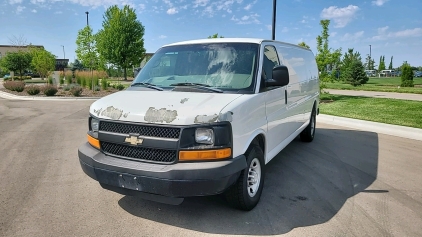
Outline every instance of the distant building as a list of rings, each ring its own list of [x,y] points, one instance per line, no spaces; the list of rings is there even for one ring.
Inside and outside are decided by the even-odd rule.
[[[44,48],[44,46],[38,45],[19,46],[9,45],[0,45],[0,58],[4,57],[5,56],[7,52],[16,52],[20,50],[27,50],[29,46],[34,47],[40,48]]]

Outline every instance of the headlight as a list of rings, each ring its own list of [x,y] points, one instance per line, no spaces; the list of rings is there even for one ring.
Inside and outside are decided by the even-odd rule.
[[[214,134],[213,129],[203,128],[197,128],[195,132],[195,141],[198,143],[211,145],[214,144]]]
[[[99,120],[94,118],[91,118],[91,122],[90,127],[91,125],[91,130],[94,132],[98,132],[99,128]]]

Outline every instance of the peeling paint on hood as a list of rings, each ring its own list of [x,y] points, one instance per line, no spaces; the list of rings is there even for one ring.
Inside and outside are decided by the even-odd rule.
[[[209,123],[216,122],[218,118],[218,115],[216,114],[212,115],[197,115],[194,120],[194,123]]]
[[[241,94],[209,93],[179,92],[163,91],[120,91],[102,98],[94,102],[90,108],[90,113],[100,118],[132,122],[183,125],[199,123],[206,123],[231,120],[231,114],[225,113],[221,114],[222,109],[236,99],[242,96]]]
[[[164,123],[162,122],[170,123],[176,119],[177,115],[177,111],[175,110],[168,110],[165,108],[157,109],[153,107],[150,107],[146,113],[144,117],[144,119],[146,122],[157,123]]]
[[[102,116],[110,118],[116,120],[120,119],[123,113],[123,110],[118,109],[112,106],[108,106],[105,110],[102,110],[101,115]]]

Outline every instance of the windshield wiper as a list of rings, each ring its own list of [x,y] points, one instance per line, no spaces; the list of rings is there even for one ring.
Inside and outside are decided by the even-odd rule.
[[[196,87],[207,90],[219,93],[223,93],[223,90],[222,90],[215,88],[211,87],[210,85],[199,83],[183,82],[185,83],[177,83],[169,85],[171,86],[189,86]]]
[[[136,83],[131,84],[131,88],[133,86],[137,86],[141,85],[146,87],[148,88],[155,89],[161,91],[165,90],[164,89],[153,84],[149,83],[140,82],[136,82]]]

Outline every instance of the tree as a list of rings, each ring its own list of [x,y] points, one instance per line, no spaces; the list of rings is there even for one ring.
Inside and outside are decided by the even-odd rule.
[[[404,87],[414,87],[413,78],[413,71],[410,65],[406,62],[404,62],[401,68],[402,72],[401,77],[401,86]]]
[[[364,65],[366,69],[367,68],[369,70],[375,70],[375,62],[368,54],[366,58],[365,60],[366,60]]]
[[[345,82],[354,86],[355,87],[366,83],[369,79],[364,70],[364,67],[361,61],[359,60],[354,59],[347,68],[343,71],[342,75],[344,75],[345,81]]]
[[[328,41],[329,36],[328,29],[330,22],[330,20],[321,20],[320,25],[322,26],[322,30],[321,35],[317,36],[317,49],[316,60],[318,67],[319,72],[320,70],[320,91],[325,87],[325,82],[331,81],[336,77],[335,73],[331,73],[331,76],[329,76],[328,71],[332,71],[336,70],[340,63],[341,53],[341,48],[336,50],[331,49],[328,44],[329,40]]]
[[[34,48],[32,48],[30,52],[32,56],[31,66],[34,70],[40,74],[41,78],[47,78],[50,74],[55,68],[55,64],[56,60],[54,55],[50,52],[44,49]],[[48,84],[48,79],[47,82]]]
[[[341,68],[342,73],[341,75],[341,79],[345,82],[355,86],[361,85],[366,83],[369,79],[364,71],[365,69],[364,65],[363,65],[361,60],[361,56],[359,52],[354,52],[354,48],[350,48],[349,47],[348,52],[346,52],[342,61]]]
[[[388,69],[392,70],[393,68],[393,56],[391,56],[390,64],[389,65]]]
[[[127,68],[140,65],[141,62],[145,56],[144,39],[143,40],[144,32],[144,27],[140,21],[138,20],[134,9],[127,5],[124,6],[121,10],[115,5],[107,9],[103,17],[102,29],[96,34],[97,48],[102,58],[108,62],[124,69],[124,79],[127,80]]]
[[[91,69],[96,69],[100,67],[99,62],[99,56],[97,52],[95,37],[90,26],[87,26],[82,29],[78,31],[76,42],[77,47],[76,52],[75,50],[78,59],[81,60],[82,64],[86,66]]]
[[[298,45],[305,48],[310,49],[310,46],[308,45],[304,42],[300,42]]]
[[[17,72],[19,72],[20,76],[22,76],[24,70],[30,67],[31,62],[32,58],[31,59],[31,54],[27,52],[22,50],[18,50],[17,52],[7,52],[4,58],[2,58],[1,63],[2,63],[2,67],[10,71]]]
[[[385,70],[385,56],[380,56],[380,62],[378,68],[379,73],[380,71]]]
[[[207,37],[210,38],[225,38],[222,36],[218,36],[218,33],[215,34]]]

